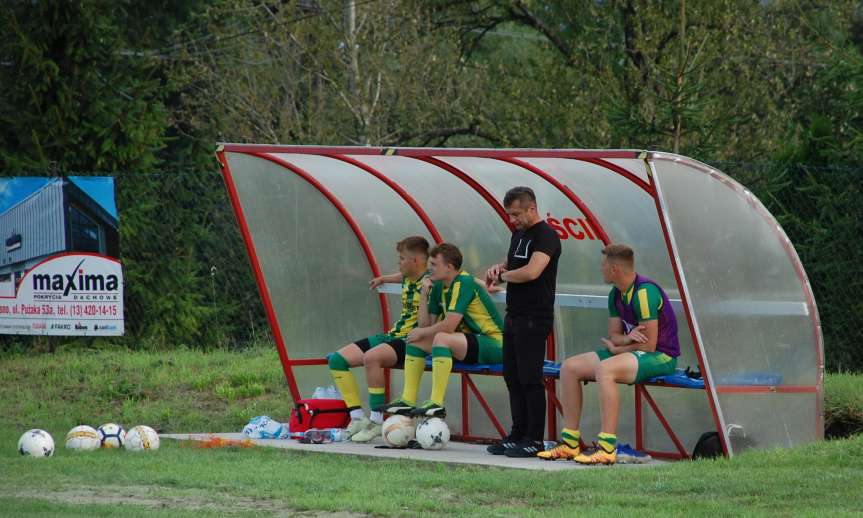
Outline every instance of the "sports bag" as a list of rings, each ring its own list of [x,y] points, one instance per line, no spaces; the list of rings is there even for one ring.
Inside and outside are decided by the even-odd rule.
[[[291,433],[304,432],[312,428],[322,429],[331,428],[345,428],[349,422],[349,412],[344,401],[340,399],[303,399],[297,401],[290,417],[289,428]]]
[[[706,432],[701,435],[693,451],[692,458],[693,460],[701,458],[715,458],[723,455],[723,451],[718,432],[714,431]]]

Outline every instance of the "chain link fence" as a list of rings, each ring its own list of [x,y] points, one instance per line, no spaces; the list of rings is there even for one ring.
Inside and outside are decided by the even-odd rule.
[[[246,250],[219,171],[192,172],[114,173],[120,225],[120,257],[124,267],[126,335],[120,338],[4,337],[2,349],[53,350],[59,347],[79,347],[116,345],[133,349],[185,347],[200,348],[240,348],[272,339],[247,255]],[[863,207],[860,203],[863,171],[854,168],[802,166],[772,163],[711,162],[716,167],[730,175],[752,190],[779,220],[797,250],[814,289],[823,328],[827,366],[831,370],[863,370],[863,329],[860,324],[863,313],[863,299],[855,296],[863,290],[863,248],[857,244],[863,233]],[[90,173],[66,173],[70,176],[86,176]]]

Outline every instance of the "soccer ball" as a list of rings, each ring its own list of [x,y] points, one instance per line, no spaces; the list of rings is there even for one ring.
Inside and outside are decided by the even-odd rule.
[[[18,450],[21,455],[36,457],[49,457],[53,455],[54,451],[54,443],[53,439],[49,433],[40,429],[31,429],[24,433],[20,438],[18,444]]]
[[[96,450],[100,447],[101,441],[101,437],[97,430],[87,425],[81,425],[73,428],[66,434],[65,441],[65,447],[68,449],[86,451]]]
[[[416,438],[423,449],[431,449],[435,450],[444,449],[450,438],[450,431],[445,421],[439,418],[431,418],[421,422],[417,427],[416,432]]]
[[[99,432],[101,448],[121,448],[124,442],[126,433],[122,426],[114,423],[106,423],[97,428],[98,433]]]
[[[159,448],[160,442],[159,436],[155,430],[147,426],[140,425],[132,428],[126,433],[124,447],[130,451],[136,451],[155,450]]]
[[[412,419],[406,416],[400,415],[393,415],[385,420],[382,426],[382,436],[385,443],[391,447],[398,448],[403,448],[407,446],[410,441],[414,439],[415,435],[415,425]]]

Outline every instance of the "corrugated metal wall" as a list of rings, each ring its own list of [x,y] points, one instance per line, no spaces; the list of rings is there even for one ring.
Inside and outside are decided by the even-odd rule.
[[[63,209],[63,185],[61,179],[52,179],[47,185],[12,208],[0,215],[0,271],[7,270],[9,265],[65,250],[65,225]],[[10,252],[6,251],[5,240],[14,234],[22,235],[21,247]]]

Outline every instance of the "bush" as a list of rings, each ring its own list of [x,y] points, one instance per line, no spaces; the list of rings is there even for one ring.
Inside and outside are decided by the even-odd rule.
[[[825,375],[824,411],[825,427],[825,437],[831,439],[848,437],[863,432],[863,376],[843,373]]]

